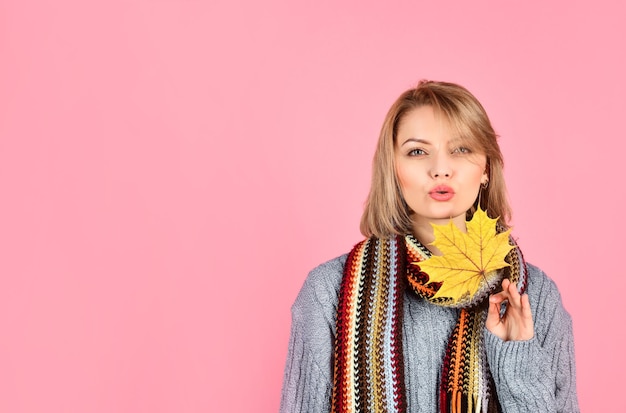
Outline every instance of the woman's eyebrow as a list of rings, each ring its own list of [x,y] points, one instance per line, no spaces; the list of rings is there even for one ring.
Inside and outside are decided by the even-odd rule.
[[[419,138],[412,137],[408,138],[400,145],[403,146],[406,144],[411,142],[415,143],[419,143],[423,144],[430,145],[430,142],[426,140]]]

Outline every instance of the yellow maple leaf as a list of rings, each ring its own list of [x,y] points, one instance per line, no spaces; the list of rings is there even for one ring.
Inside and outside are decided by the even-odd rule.
[[[442,254],[438,256],[434,255],[418,264],[422,270],[429,275],[429,283],[436,282],[443,283],[433,298],[447,297],[456,303],[469,299],[478,291],[490,287],[497,277],[497,270],[510,265],[504,259],[513,247],[509,242],[509,236],[510,230],[496,234],[496,219],[489,218],[486,213],[479,208],[470,221],[467,221],[467,233],[462,232],[451,220],[447,225],[433,225],[435,240],[432,244],[440,250]]]

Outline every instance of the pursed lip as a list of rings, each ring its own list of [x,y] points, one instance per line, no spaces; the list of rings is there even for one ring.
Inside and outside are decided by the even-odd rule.
[[[453,189],[445,185],[439,185],[429,190],[429,196],[434,200],[440,202],[445,202],[449,201],[454,197],[455,193]]]
[[[454,190],[450,187],[445,185],[438,185],[430,190],[428,194],[454,194]]]

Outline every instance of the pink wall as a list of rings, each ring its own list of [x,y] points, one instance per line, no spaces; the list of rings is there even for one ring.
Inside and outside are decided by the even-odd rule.
[[[310,268],[347,250],[360,239],[357,222],[369,183],[369,165],[382,118],[396,95],[422,78],[455,81],[467,86],[483,101],[502,139],[509,189],[515,211],[515,232],[529,260],[545,269],[558,283],[575,323],[580,401],[585,411],[611,411],[626,365],[617,337],[626,272],[622,264],[624,185],[625,10],[620,1],[552,1],[507,5],[496,2],[351,2],[235,1],[152,0],[1,0],[0,13],[0,412],[273,412],[277,410],[290,321],[289,307]]]

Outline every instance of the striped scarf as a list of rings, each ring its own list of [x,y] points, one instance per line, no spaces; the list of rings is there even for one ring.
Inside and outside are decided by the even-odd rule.
[[[421,271],[418,262],[430,257],[430,252],[411,235],[387,239],[369,238],[356,245],[348,256],[340,289],[336,322],[337,332],[334,353],[334,377],[332,397],[332,413],[360,412],[407,412],[402,343],[403,313],[403,298],[407,285],[419,296],[437,305],[452,306],[443,299],[432,298],[442,284],[430,283],[427,274]],[[487,297],[490,292],[484,289],[468,302],[462,304],[456,325],[448,341],[443,367],[439,392],[439,411],[444,412],[500,412],[500,407],[486,359],[483,335],[488,305]],[[509,278],[521,291],[525,291],[527,271],[520,250],[514,247],[505,259],[511,266],[500,270],[501,276]]]

